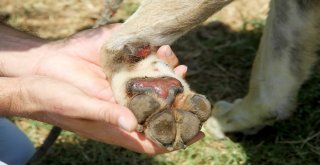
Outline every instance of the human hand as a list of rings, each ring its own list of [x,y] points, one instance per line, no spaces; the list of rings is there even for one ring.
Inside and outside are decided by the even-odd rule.
[[[107,143],[121,146],[138,152],[152,154],[167,152],[164,148],[159,147],[139,133],[133,131],[137,125],[136,120],[131,112],[126,108],[116,104],[110,87],[107,79],[102,71],[99,61],[100,49],[105,40],[116,27],[106,27],[84,31],[77,34],[68,39],[46,43],[30,51],[32,59],[32,67],[25,65],[29,62],[25,60],[23,65],[30,69],[14,70],[10,72],[15,76],[34,75],[41,75],[46,77],[33,76],[26,78],[22,81],[23,88],[26,94],[22,98],[26,99],[21,106],[17,106],[16,111],[20,111],[20,116],[28,117],[56,125],[89,138]],[[173,67],[179,62],[168,46],[164,46],[159,49],[158,56],[166,61]],[[177,74],[184,74],[187,68],[183,66],[179,66],[175,69]],[[200,134],[196,139],[204,135]],[[172,54],[170,57],[165,54]],[[22,113],[21,109],[25,109]]]
[[[76,34],[66,39],[53,42],[40,47],[35,54],[41,57],[32,69],[33,74],[47,76],[68,82],[74,85],[90,95],[107,101],[115,102],[108,79],[101,68],[100,57],[101,53],[100,51],[102,46],[114,30],[118,29],[119,24],[114,24],[116,25],[102,27],[97,29],[91,29]],[[157,56],[170,64],[172,68],[176,67],[177,74],[185,74],[187,68],[183,65],[177,66],[179,61],[169,46],[163,46],[157,51]]]
[[[126,117],[125,122],[135,121],[134,116],[124,107],[89,96],[79,89],[67,83],[46,77],[42,76],[20,77],[19,83],[21,87],[19,95],[20,96],[12,98],[25,98],[22,100],[13,100],[12,103],[20,103],[12,106],[11,112],[15,114],[22,113],[18,115],[53,124],[86,137],[106,143],[118,145],[137,152],[152,154],[157,154],[169,151],[156,145],[148,139],[142,134],[134,131],[128,132],[118,127],[120,117]],[[161,58],[168,58],[165,54],[169,47],[162,47],[158,53]],[[182,65],[176,69],[177,73],[183,74],[186,70]],[[194,139],[197,140],[204,135],[200,134]],[[173,62],[177,63],[177,59],[172,59]],[[169,58],[176,58],[174,56],[169,56]]]

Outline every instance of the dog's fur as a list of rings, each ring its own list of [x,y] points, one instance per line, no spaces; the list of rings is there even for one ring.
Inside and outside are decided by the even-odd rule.
[[[320,0],[272,0],[270,4],[270,10],[263,36],[260,45],[253,67],[251,76],[249,92],[243,99],[239,99],[233,103],[229,103],[222,101],[217,102],[213,109],[212,115],[206,125],[209,132],[219,137],[223,137],[223,132],[245,131],[271,124],[276,121],[287,118],[295,108],[295,101],[297,93],[302,83],[307,79],[311,69],[316,60],[316,52],[319,45],[320,27]],[[139,8],[106,43],[103,49],[105,53],[102,56],[105,71],[108,76],[113,78],[113,89],[116,94],[116,99],[121,103],[126,105],[128,101],[125,92],[125,85],[131,78],[144,76],[151,77],[168,76],[177,78],[183,85],[185,95],[188,96],[190,91],[187,84],[179,77],[173,74],[173,72],[152,55],[144,59],[136,61],[128,60],[128,56],[132,55],[141,47],[151,47],[170,44],[188,31],[204,21],[210,16],[228,4],[233,0],[144,0]],[[161,71],[155,73],[154,70]]]

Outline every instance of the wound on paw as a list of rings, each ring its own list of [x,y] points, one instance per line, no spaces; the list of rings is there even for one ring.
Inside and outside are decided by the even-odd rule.
[[[170,77],[163,77],[159,78],[139,78],[131,79],[127,84],[127,92],[129,96],[132,96],[137,94],[146,93],[155,93],[160,97],[164,99],[170,99],[167,101],[172,102],[176,94],[183,92],[183,89],[181,84],[180,81],[174,78]]]
[[[135,56],[139,57],[143,59],[144,59],[150,55],[151,54],[151,50],[150,46],[143,46],[145,47],[137,48],[137,50],[135,54]]]

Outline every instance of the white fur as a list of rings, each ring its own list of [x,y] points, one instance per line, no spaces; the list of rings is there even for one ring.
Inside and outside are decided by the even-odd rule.
[[[170,66],[163,61],[156,57],[156,55],[152,54],[145,59],[137,63],[135,68],[131,70],[127,70],[123,69],[121,70],[113,76],[111,82],[115,97],[118,103],[119,103],[126,106],[127,102],[128,104],[128,99],[129,99],[126,94],[126,88],[127,82],[131,79],[141,77],[141,78],[146,77],[153,77],[153,78],[166,76],[171,77],[178,79],[181,83],[183,87],[185,92],[189,92],[189,87],[188,85],[183,78],[175,74]]]

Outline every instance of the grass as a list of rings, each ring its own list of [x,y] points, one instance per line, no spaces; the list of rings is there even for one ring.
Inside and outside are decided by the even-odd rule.
[[[121,148],[92,141],[78,136],[70,132],[64,131],[55,144],[39,164],[59,165],[64,164],[72,165],[91,164],[137,164],[147,165],[151,164],[180,165],[206,164],[219,165],[239,164],[258,165],[285,165],[289,164],[296,165],[304,164],[311,165],[320,164],[320,65],[316,65],[314,73],[309,80],[304,84],[298,98],[298,107],[293,117],[285,121],[277,123],[272,127],[266,128],[256,135],[248,136],[233,134],[226,140],[219,141],[209,136],[184,150],[174,152],[153,157],[135,153]],[[230,101],[245,95],[247,90],[250,71],[264,25],[262,20],[245,20],[241,29],[233,30],[223,23],[216,21],[205,24],[192,31],[177,41],[172,47],[182,63],[188,65],[189,70],[187,79],[193,89],[207,96],[212,103],[222,99]],[[84,17],[87,13],[83,13],[81,19],[87,20],[85,25],[80,24],[76,27],[76,19],[67,32],[58,32],[47,27],[52,25],[48,19],[47,25],[35,24],[27,20],[37,19],[26,17],[38,14],[30,13],[27,5],[23,6],[27,12],[10,12],[13,16],[9,18],[8,22],[17,27],[30,28],[32,32],[46,38],[52,38],[66,36],[84,27],[92,18]],[[38,122],[19,118],[14,118],[17,125],[24,130],[36,146],[40,145],[52,126]],[[118,18],[120,21],[135,10],[137,4],[130,2],[123,6]],[[67,9],[81,8],[72,5],[72,1],[65,1]],[[28,6],[37,7],[29,1]],[[39,0],[32,0],[39,4]],[[97,15],[97,11],[92,11]],[[63,20],[68,18],[59,18]],[[35,31],[40,28],[40,31]]]

